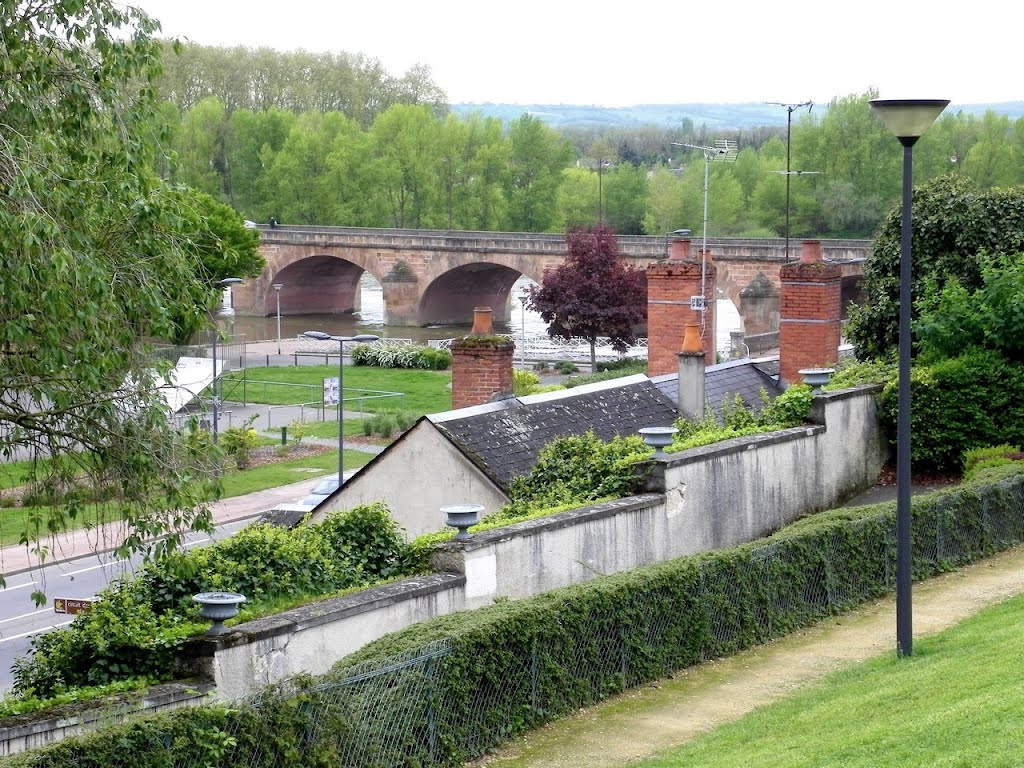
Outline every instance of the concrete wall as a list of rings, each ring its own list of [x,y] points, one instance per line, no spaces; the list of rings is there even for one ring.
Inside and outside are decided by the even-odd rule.
[[[333,512],[376,501],[385,502],[409,539],[445,528],[445,516],[439,511],[442,506],[467,503],[482,504],[486,513],[494,512],[509,501],[506,495],[464,456],[427,420],[421,420],[387,451],[373,462],[373,472],[358,473],[350,479],[340,491],[319,505],[313,518],[314,523]],[[445,483],[428,483],[410,482],[413,467],[418,478],[445,478]]]
[[[825,394],[814,399],[813,414],[821,423],[695,449],[648,463],[650,493],[574,510],[474,535],[468,542],[443,544],[435,555],[434,565],[445,572],[428,577],[406,580],[237,626],[228,635],[194,641],[185,670],[213,677],[221,697],[238,698],[298,672],[323,672],[339,659],[380,636],[438,615],[488,605],[498,597],[520,598],[680,556],[726,547],[765,536],[810,511],[829,508],[873,484],[885,458],[885,447],[875,420],[875,387]]]
[[[213,687],[211,683],[195,684],[169,683],[152,687],[136,701],[129,696],[119,697],[115,699],[93,702],[89,705],[74,704],[44,715],[40,720],[36,713],[7,719],[11,724],[0,728],[0,756],[6,756],[43,746],[92,729],[125,721],[128,717],[201,704],[210,702],[208,696]]]

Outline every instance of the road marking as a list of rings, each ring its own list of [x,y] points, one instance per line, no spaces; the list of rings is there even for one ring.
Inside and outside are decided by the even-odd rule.
[[[113,569],[120,565],[127,563],[129,561],[123,560],[119,560],[108,563],[104,563],[86,568],[73,571],[62,572],[64,576],[72,576],[100,569],[110,568]]]
[[[46,608],[41,608],[34,611],[16,616],[7,618],[0,620],[0,624],[15,621],[36,615],[40,613],[45,613],[50,616],[50,611]]]
[[[39,634],[70,624],[74,619],[67,621],[51,625],[51,626],[26,632],[1,639],[0,640],[0,644],[19,639],[32,635]]]
[[[36,582],[32,581],[27,583],[13,586],[9,586],[5,587],[2,591],[4,592],[19,589],[36,586]]]

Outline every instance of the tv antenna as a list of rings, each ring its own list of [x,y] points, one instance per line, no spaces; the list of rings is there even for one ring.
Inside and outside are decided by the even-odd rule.
[[[704,303],[706,292],[706,265],[709,179],[709,169],[711,162],[735,162],[738,146],[736,141],[725,139],[715,140],[713,147],[672,141],[673,145],[685,147],[701,151],[705,160],[703,213],[702,230],[701,277],[701,294],[699,302],[695,302],[691,298],[691,307],[697,308],[701,313],[701,336],[704,337],[706,310]]]
[[[799,175],[818,172],[808,171],[791,172],[791,123],[793,111],[807,107],[809,114],[813,107],[813,101],[809,100],[799,103],[763,102],[766,104],[784,107],[787,111],[786,168],[785,172],[786,178],[785,238],[785,262],[789,263],[790,217],[790,176]]]

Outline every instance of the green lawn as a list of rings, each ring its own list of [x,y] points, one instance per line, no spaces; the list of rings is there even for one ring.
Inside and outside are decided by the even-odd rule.
[[[737,766],[877,768],[881,766],[1009,767],[1024,764],[1024,697],[1024,595],[988,609],[941,634],[915,641],[913,657],[901,660],[891,653],[832,676],[818,685],[715,730],[688,745],[665,753],[661,758],[635,764],[647,768],[732,768]]]
[[[383,368],[359,366],[346,366],[344,373],[346,409],[367,412],[404,410],[413,412],[417,415],[451,410],[451,371],[433,371]],[[238,402],[242,401],[273,405],[281,405],[320,402],[322,398],[323,378],[338,376],[338,366],[292,366],[288,367],[250,369],[225,376],[222,381],[224,399]],[[359,399],[360,393],[369,397],[374,392],[401,392],[401,396],[376,399]]]

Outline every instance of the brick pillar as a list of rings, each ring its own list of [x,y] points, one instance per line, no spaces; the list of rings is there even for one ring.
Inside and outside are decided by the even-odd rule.
[[[457,409],[490,402],[504,396],[512,396],[512,376],[515,345],[511,339],[491,334],[490,308],[477,308],[474,312],[473,332],[469,335],[453,340],[451,345],[452,359],[452,408]]]
[[[715,363],[714,291],[715,269],[708,253],[705,268],[705,313],[691,309],[691,297],[701,295],[701,260],[697,259],[671,259],[650,264],[647,269],[648,307],[648,375],[652,376],[676,372],[678,368],[677,355],[681,350],[687,322],[700,324],[704,314],[702,342],[707,366]]]
[[[800,262],[785,265],[780,269],[781,301],[779,335],[781,378],[792,384],[801,382],[800,369],[834,365],[838,360],[841,319],[841,271],[839,266],[821,261],[820,241],[804,241]]]

